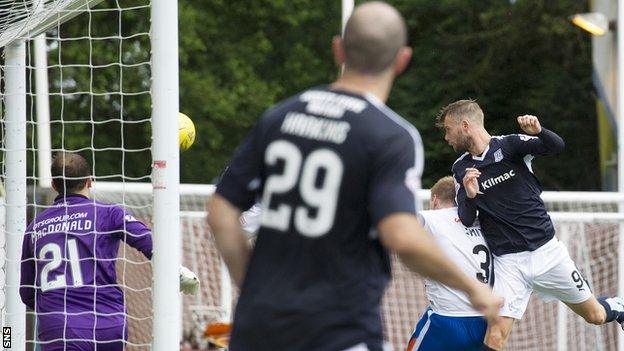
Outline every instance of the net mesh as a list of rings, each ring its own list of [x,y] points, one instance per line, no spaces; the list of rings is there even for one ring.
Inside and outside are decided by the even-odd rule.
[[[598,327],[588,324],[581,318],[566,308],[563,309],[566,329],[558,332],[559,313],[559,301],[543,301],[534,294],[531,298],[527,311],[521,321],[515,323],[508,345],[508,350],[533,350],[538,351],[557,350],[559,332],[564,333],[568,350],[617,350],[616,337],[619,327],[613,323]],[[595,294],[614,296],[617,290],[617,256],[613,252],[617,248],[619,228],[617,223],[586,223],[559,221],[554,219],[558,237],[566,244],[570,253],[584,276],[590,283]],[[408,270],[397,258],[392,257],[393,279],[386,292],[383,302],[383,309],[386,334],[396,351],[404,349],[417,321],[428,304],[424,294],[424,284],[419,277]]]
[[[182,264],[197,274],[201,283],[199,292],[194,295],[183,295],[183,339],[190,342],[197,347],[207,346],[202,337],[205,326],[210,323],[229,320],[232,296],[223,296],[223,294],[231,294],[231,284],[215,246],[212,236],[207,227],[204,209],[212,187],[201,187],[202,191],[193,190],[181,194],[181,212],[180,221],[182,236]],[[142,345],[150,342],[152,328],[151,314],[152,310],[151,281],[152,274],[151,266],[140,253],[126,245],[120,252],[119,257],[127,257],[118,265],[119,281],[125,286],[133,288],[125,290],[129,315],[135,316],[129,322],[129,341],[132,345],[129,350],[145,349]],[[94,196],[99,200],[112,203],[125,203],[127,207],[132,209],[134,216],[148,224],[151,224],[151,188],[148,184],[140,191],[134,194],[131,190],[121,191],[113,189],[101,191],[96,183]]]
[[[200,192],[196,188],[181,195],[181,218],[184,264],[199,275],[202,283],[200,294],[194,297],[185,297],[184,304],[183,326],[185,339],[191,341],[196,347],[207,347],[200,335],[207,323],[224,319],[229,313],[231,306],[222,304],[223,290],[222,282],[223,264],[213,244],[213,239],[205,224],[204,205],[213,188],[207,187]],[[564,334],[568,350],[616,350],[617,325],[597,326],[590,325],[567,309],[560,310],[559,302],[542,300],[534,294],[523,319],[515,324],[509,343],[509,350],[557,350],[559,332]],[[558,237],[566,244],[571,255],[597,295],[615,295],[617,288],[617,256],[613,251],[617,248],[619,227],[617,222],[596,220],[587,222],[567,219],[559,220],[558,212],[553,215]],[[417,321],[428,304],[424,294],[424,284],[421,278],[407,269],[396,256],[392,256],[392,280],[383,299],[383,314],[386,337],[396,351],[404,349]],[[574,204],[553,200],[547,202],[548,208],[578,211],[587,210],[613,211],[618,209],[615,202],[598,206],[589,202],[586,207],[580,202]],[[151,300],[140,297],[136,299],[130,295],[127,302],[136,315],[149,315]],[[145,289],[149,287],[150,280],[144,278],[151,273],[147,267],[132,267],[126,271],[126,280],[143,281]],[[131,324],[130,340],[148,339],[150,331],[147,324],[135,327]],[[126,204],[149,201],[151,195],[147,193],[131,196],[131,192],[126,191],[125,200]],[[98,192],[98,196],[107,201],[119,202],[120,192],[110,191],[106,193]],[[149,208],[144,207],[138,215],[149,222]],[[561,317],[565,318],[565,329],[560,330],[558,324]]]
[[[27,166],[28,192],[28,221],[50,206],[53,198],[49,189],[42,188],[47,172],[39,169],[39,158],[46,153],[61,151],[75,151],[84,156],[92,166],[91,172],[95,181],[149,181],[151,169],[151,116],[150,13],[150,0],[58,0],[12,1],[0,0],[0,48],[12,41],[26,41],[26,72]],[[118,282],[126,294],[128,304],[129,350],[151,349],[152,318],[151,289],[152,282],[151,265],[137,250],[123,245],[117,260]],[[151,198],[136,198],[121,191],[115,202],[135,213],[151,213]],[[48,76],[45,92],[49,123],[37,122],[42,115],[38,98],[42,95],[38,90],[45,82],[36,80],[37,72],[45,71]],[[38,344],[34,331],[36,327],[33,312],[27,312],[27,344],[29,349]],[[52,146],[42,148],[39,138],[41,125],[49,125]],[[12,68],[3,63],[1,68],[0,102],[5,109],[6,71]],[[4,158],[11,149],[4,144],[6,126],[3,118],[2,131],[2,176],[8,174]],[[43,42],[43,52],[36,52],[35,35]],[[4,267],[4,256],[0,255],[0,267]],[[142,217],[150,225],[149,214]],[[0,273],[0,284],[5,276]],[[0,298],[3,307],[4,294]],[[6,315],[3,308],[2,318]]]
[[[23,40],[27,41],[44,32],[59,26],[75,17],[91,11],[96,12],[106,11],[106,6],[96,10],[91,9],[104,0],[0,0],[0,48],[10,43]],[[134,5],[132,0],[123,2],[131,6]]]
[[[181,211],[180,222],[183,240],[182,249],[183,264],[197,274],[201,283],[200,289],[196,295],[183,295],[182,307],[183,339],[190,342],[198,348],[208,346],[202,336],[205,326],[211,323],[229,320],[232,296],[224,297],[223,293],[231,293],[231,283],[214,244],[211,234],[207,228],[204,209],[206,200],[211,192],[212,187],[203,187],[205,195],[188,194],[181,196]],[[125,294],[128,322],[128,342],[125,350],[151,350],[153,313],[152,286],[153,273],[151,264],[140,252],[125,244],[121,244],[116,265],[118,282]],[[151,185],[143,183],[140,191],[124,190],[123,183],[118,183],[110,190],[102,190],[98,183],[94,185],[93,197],[98,201],[122,205],[138,219],[150,226],[152,222],[152,204]],[[50,190],[38,190],[39,200],[30,199],[29,203],[42,203],[54,196]],[[36,343],[31,333],[30,343]],[[36,193],[31,189],[30,194]],[[224,282],[229,286],[222,286]]]
[[[17,38],[30,40],[37,34],[44,33],[48,63],[43,67],[49,74],[49,98],[52,150],[71,150],[85,153],[93,166],[92,173],[97,181],[148,181],[150,170],[150,113],[149,0],[104,1],[66,0],[24,1],[0,0],[0,47]],[[198,295],[183,297],[183,330],[185,339],[202,348],[207,347],[201,336],[206,323],[229,319],[236,291],[230,290],[230,282],[224,278],[224,268],[205,223],[204,206],[212,191],[206,189],[184,193],[181,197],[181,224],[183,243],[183,264],[198,274],[202,284]],[[559,339],[565,340],[568,350],[616,350],[616,328],[612,325],[600,327],[590,326],[566,309],[562,311],[557,302],[543,302],[534,295],[523,320],[515,325],[508,348],[514,350],[554,350]],[[568,246],[570,252],[598,295],[614,295],[617,288],[617,270],[618,224],[608,221],[581,222],[568,219],[555,221],[558,235]],[[129,326],[128,350],[147,350],[151,348],[152,319],[151,264],[133,248],[122,246],[117,261],[118,281],[125,293]],[[415,324],[426,305],[423,282],[392,257],[393,278],[383,300],[383,313],[386,336],[396,351],[404,348]],[[39,187],[37,160],[41,151],[37,144],[35,73],[33,50],[28,40],[27,57],[28,180],[33,186],[29,188],[29,220],[51,203],[50,192]],[[120,204],[150,226],[152,222],[152,205],[151,188],[137,191],[134,183],[126,188],[122,185],[95,192],[98,200]],[[617,200],[579,200],[586,197],[573,194],[563,200],[561,194],[545,194],[548,210],[556,212],[617,213]],[[0,257],[0,287],[4,281],[5,251],[1,249]],[[0,130],[2,151],[6,152],[4,127]],[[4,291],[0,291],[0,308],[4,308]],[[4,159],[0,163],[3,175],[7,173]],[[32,333],[27,337],[31,344],[36,341]],[[0,235],[0,247],[4,246],[4,237]],[[563,329],[566,337],[558,338]]]

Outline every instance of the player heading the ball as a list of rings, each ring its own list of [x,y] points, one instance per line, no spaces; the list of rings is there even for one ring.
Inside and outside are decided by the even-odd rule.
[[[534,156],[559,154],[565,147],[563,139],[552,131],[542,127],[538,117],[531,115],[523,115],[516,118],[518,124],[524,133],[501,136],[491,136],[484,127],[484,115],[479,105],[473,100],[459,100],[444,107],[438,116],[437,125],[445,130],[445,140],[461,155],[451,167],[458,186],[457,193],[459,217],[464,225],[469,226],[478,218],[485,238],[493,254],[496,277],[494,289],[508,301],[501,311],[502,318],[488,325],[485,342],[491,349],[498,350],[505,347],[515,319],[521,319],[528,305],[531,292],[536,291],[560,300],[589,323],[598,325],[613,321],[624,323],[624,299],[617,297],[608,297],[595,298],[590,287],[582,276],[564,244],[557,239],[552,221],[540,196],[542,187],[533,172],[531,161]]]

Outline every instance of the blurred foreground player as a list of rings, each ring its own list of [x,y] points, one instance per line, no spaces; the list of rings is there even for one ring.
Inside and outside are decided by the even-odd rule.
[[[141,252],[150,260],[152,255],[152,243],[151,230],[143,223],[117,205],[107,204],[90,199],[91,176],[89,163],[81,156],[73,153],[58,153],[52,163],[52,186],[58,194],[53,205],[42,212],[28,226],[23,240],[20,290],[21,300],[37,314],[38,341],[42,351],[85,351],[89,350],[108,351],[122,351],[127,336],[126,308],[122,288],[117,282],[115,264],[121,240]],[[194,293],[200,286],[196,276],[186,268],[180,266],[180,289],[186,293]]]
[[[209,222],[219,249],[236,283],[242,287],[235,314],[230,350],[319,350],[328,351],[383,350],[383,329],[380,311],[380,301],[390,276],[389,250],[397,252],[409,268],[467,293],[473,305],[491,317],[495,316],[502,300],[494,296],[489,288],[464,274],[446,258],[417,220],[418,200],[416,193],[419,188],[424,158],[420,137],[416,129],[385,105],[395,76],[403,71],[411,58],[411,49],[405,46],[407,40],[404,20],[394,8],[381,2],[368,2],[357,7],[346,25],[344,39],[335,37],[333,47],[336,64],[344,66],[344,74],[333,84],[310,89],[285,100],[266,112],[236,152],[208,206]],[[250,248],[239,221],[240,213],[252,206],[257,198],[261,199],[261,224],[254,249]]]

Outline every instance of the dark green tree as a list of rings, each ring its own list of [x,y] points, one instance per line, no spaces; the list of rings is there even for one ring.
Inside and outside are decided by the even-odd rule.
[[[400,80],[388,104],[413,122],[422,133],[427,155],[424,185],[431,185],[434,180],[450,172],[450,166],[457,156],[443,140],[443,134],[433,126],[434,118],[441,107],[457,99],[475,98],[484,110],[486,117],[486,127],[494,136],[521,132],[515,120],[516,116],[529,113],[539,116],[543,125],[559,133],[567,141],[567,148],[560,157],[536,158],[534,170],[547,190],[587,190],[600,188],[599,181],[595,105],[591,80],[591,40],[568,22],[568,15],[586,11],[587,3],[574,1],[483,1],[442,0],[434,2],[422,0],[418,1],[396,1],[408,20],[414,56],[410,69]]]
[[[450,166],[457,156],[442,138],[442,133],[434,127],[435,116],[441,107],[458,99],[472,98],[477,100],[486,113],[486,128],[496,135],[520,132],[514,117],[528,113],[539,115],[543,125],[561,134],[568,144],[562,156],[536,159],[535,170],[547,190],[590,190],[600,189],[594,95],[591,83],[591,39],[569,23],[568,15],[587,10],[587,1],[518,0],[513,2],[496,0],[390,0],[407,19],[414,57],[408,70],[398,80],[387,104],[416,125],[422,134],[427,157],[423,184],[427,187],[436,179],[450,172]],[[194,120],[197,130],[196,144],[181,156],[181,178],[183,182],[206,183],[213,181],[225,167],[235,147],[244,137],[265,109],[282,99],[302,89],[332,81],[338,73],[331,56],[331,38],[340,31],[340,0],[289,0],[225,1],[180,0],[179,7],[180,109]],[[138,8],[134,10],[95,12],[79,16],[47,35],[52,37],[80,39],[50,42],[50,73],[54,147],[82,149],[96,158],[95,172],[100,175],[124,174],[139,178],[149,173],[150,116],[149,73],[149,38],[146,34],[149,30],[149,8]],[[148,0],[118,1],[108,0],[97,8],[128,8],[144,4]],[[93,118],[93,125],[70,122]],[[103,38],[113,33],[121,38]],[[131,151],[121,153],[119,146]],[[91,154],[90,148],[101,150]]]
[[[331,60],[330,45],[332,36],[340,31],[340,2],[332,0],[311,1],[307,0],[264,0],[260,1],[192,1],[180,2],[180,102],[181,110],[193,118],[198,129],[196,143],[190,150],[181,155],[182,180],[189,182],[209,182],[219,175],[226,164],[235,146],[240,142],[263,111],[279,100],[303,88],[329,82],[336,72]]]

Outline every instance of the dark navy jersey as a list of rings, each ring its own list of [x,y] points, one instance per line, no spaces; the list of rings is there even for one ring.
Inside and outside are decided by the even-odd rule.
[[[381,350],[383,328],[380,315],[380,300],[390,275],[389,256],[377,238],[374,228],[386,216],[399,212],[415,214],[419,206],[417,197],[423,165],[422,143],[416,129],[371,95],[363,96],[317,87],[289,98],[264,114],[239,148],[217,187],[216,192],[244,211],[260,200],[262,208],[261,224],[235,313],[230,350],[341,350],[363,343],[371,350]]]
[[[554,228],[541,197],[541,184],[532,172],[531,161],[534,155],[547,155],[562,152],[565,143],[558,135],[542,127],[542,131],[537,136],[519,135],[494,136],[482,154],[477,156],[466,153],[459,157],[451,168],[456,182],[459,216],[464,225],[470,226],[478,215],[484,236],[493,254],[500,255],[510,253],[535,250],[548,241],[554,236]],[[473,199],[468,199],[462,182],[467,168],[477,168],[481,173],[478,179],[480,193]]]

